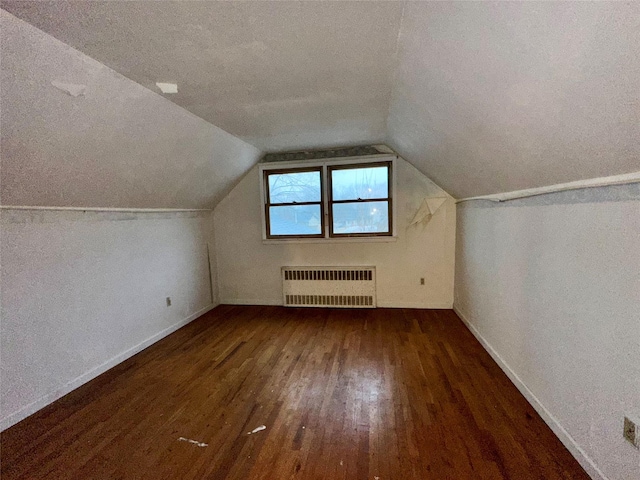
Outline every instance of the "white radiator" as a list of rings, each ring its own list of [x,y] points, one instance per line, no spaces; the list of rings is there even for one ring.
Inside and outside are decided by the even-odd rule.
[[[306,267],[282,267],[283,301],[284,306],[315,306],[345,308],[376,308],[376,292],[375,267]]]

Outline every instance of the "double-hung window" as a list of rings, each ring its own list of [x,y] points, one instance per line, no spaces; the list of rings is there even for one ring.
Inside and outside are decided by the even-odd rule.
[[[367,162],[350,160],[345,162],[331,161],[287,168],[265,165],[261,167],[262,179],[264,230],[266,239],[316,238],[364,237],[393,236],[393,191],[392,160]]]
[[[392,231],[391,198],[391,167],[389,162],[375,163],[376,164],[328,166],[329,189],[329,200],[330,212],[329,217],[330,236],[334,237],[349,236],[370,236],[391,235]]]
[[[264,176],[264,186],[266,193],[265,215],[267,230],[267,238],[279,238],[304,237],[311,238],[324,237],[324,213],[322,179],[322,167],[281,170],[266,170]]]

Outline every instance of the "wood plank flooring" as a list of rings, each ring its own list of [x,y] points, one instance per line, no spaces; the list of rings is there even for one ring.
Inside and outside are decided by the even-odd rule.
[[[294,309],[270,307],[221,306],[1,434],[3,479],[381,479],[588,479],[587,475],[451,310],[374,309],[370,310]],[[246,434],[262,424],[267,428],[252,435]]]

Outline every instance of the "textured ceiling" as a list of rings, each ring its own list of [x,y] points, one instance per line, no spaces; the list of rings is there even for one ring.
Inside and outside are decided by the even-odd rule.
[[[435,2],[426,4],[407,4],[400,38],[399,59],[388,121],[388,143],[456,198],[510,191],[596,177],[640,171],[640,2],[505,2],[496,4],[477,2]]]
[[[332,2],[268,2],[118,1],[66,2],[58,1],[16,2],[1,2],[4,9],[146,87],[159,92],[155,82],[177,83],[179,92],[167,98],[204,119],[265,151],[360,143],[373,143],[384,140],[395,51],[402,10],[402,3]]]
[[[0,78],[2,133],[0,140],[0,196],[4,205],[34,206],[145,208],[213,208],[259,159],[259,150],[158,95],[5,11],[0,9],[1,58]]]
[[[146,87],[158,92],[155,82],[176,82],[180,93],[164,97],[265,151],[385,142],[457,198],[493,193],[640,170],[640,2],[560,3],[499,2],[161,2],[137,1],[27,2],[3,1],[1,7]]]

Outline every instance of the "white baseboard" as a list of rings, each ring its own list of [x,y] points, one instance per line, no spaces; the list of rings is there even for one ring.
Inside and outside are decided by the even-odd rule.
[[[159,332],[127,350],[119,354],[100,365],[88,371],[54,391],[43,396],[31,403],[4,418],[0,419],[0,431],[3,431],[22,420],[86,383],[165,337],[211,310],[217,306],[216,304],[210,304],[186,318],[171,326]]]
[[[433,303],[411,302],[391,302],[377,301],[377,307],[382,308],[396,308],[419,309],[452,309],[452,303]]]
[[[488,342],[469,320],[465,314],[454,304],[453,309],[467,327],[517,388],[559,439],[588,474],[591,478],[599,480],[608,480],[604,474],[551,413],[538,399],[535,395],[501,357],[500,355]]]
[[[406,303],[386,302],[378,302],[376,307],[383,308],[404,308],[427,309],[452,309],[452,303],[432,303],[434,304],[413,302]],[[225,299],[220,302],[221,304],[240,305],[258,305],[283,306],[283,302],[282,299],[275,300],[253,299],[248,299],[228,298],[230,299]]]
[[[230,298],[220,300],[220,304],[239,305],[258,305],[279,306],[283,305],[282,299],[275,300],[255,299],[248,299]]]

